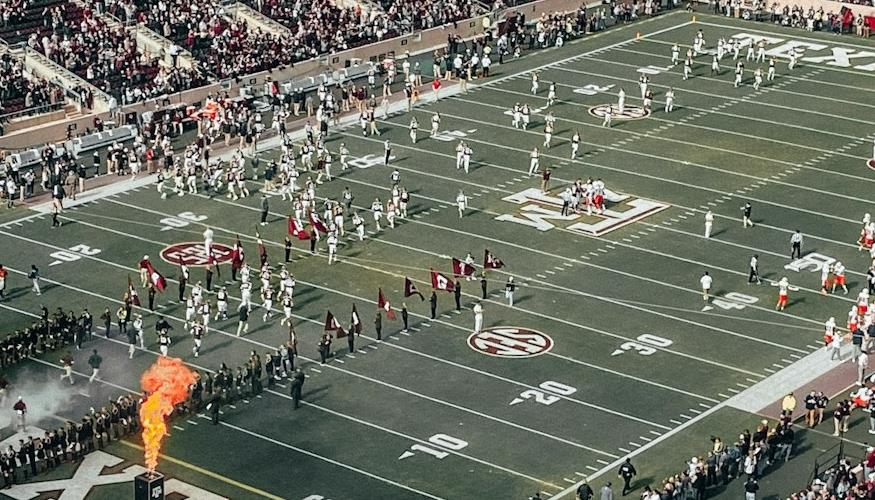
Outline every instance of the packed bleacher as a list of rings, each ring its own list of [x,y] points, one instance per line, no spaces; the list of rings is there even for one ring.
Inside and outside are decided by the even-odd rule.
[[[37,113],[44,105],[61,101],[63,97],[59,88],[42,79],[25,76],[23,63],[7,54],[3,54],[0,58],[0,116],[32,110]]]
[[[419,0],[379,0],[379,4],[387,14],[390,21],[396,26],[403,27],[405,32],[414,30],[427,29],[466,19],[483,14],[487,11],[486,5],[473,0],[441,0],[437,1]]]
[[[359,8],[342,8],[330,0],[309,0],[301,2],[295,2],[288,0],[247,0],[248,4],[265,15],[279,22],[292,32],[293,39],[294,61],[301,61],[323,54],[356,47],[396,36],[397,32],[389,22],[385,14],[375,13],[370,15],[366,14]]]
[[[71,34],[46,33],[40,38],[37,33],[32,33],[28,40],[28,45],[44,54],[50,59],[81,77],[101,90],[115,97],[120,103],[125,104],[168,93],[176,92],[205,84],[206,80],[193,71],[188,69],[162,67],[157,58],[138,51],[135,34],[120,25],[110,26],[105,19],[86,9],[79,25],[79,29]]]
[[[67,30],[75,30],[83,16],[83,9],[72,2],[63,0],[36,0],[32,1],[20,0],[4,0],[0,5],[0,10],[4,21],[0,30],[0,39],[11,45],[27,40],[33,34],[39,37],[52,32],[61,32]]]
[[[219,78],[230,78],[290,64],[295,61],[295,42],[286,36],[269,33],[247,26],[245,21],[230,19],[220,2],[207,0],[166,2],[162,0],[149,0],[138,3],[137,20],[156,32],[178,44],[193,54],[203,68]]]

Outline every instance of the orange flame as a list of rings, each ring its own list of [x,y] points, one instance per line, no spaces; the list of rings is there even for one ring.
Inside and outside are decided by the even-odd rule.
[[[154,471],[157,467],[159,451],[162,439],[167,433],[165,418],[172,413],[175,405],[187,399],[190,386],[195,383],[196,377],[193,371],[186,367],[181,359],[161,357],[141,376],[141,387],[150,395],[140,409],[140,419],[145,450],[145,458],[146,466],[149,471]]]

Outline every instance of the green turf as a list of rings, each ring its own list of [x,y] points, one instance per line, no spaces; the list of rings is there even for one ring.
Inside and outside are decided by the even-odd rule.
[[[844,261],[853,293],[863,284],[868,259],[855,244],[871,181],[863,160],[872,152],[866,123],[875,101],[864,72],[803,63],[790,74],[782,61],[775,82],[754,93],[751,72],[741,89],[731,87],[731,57],[718,77],[709,77],[706,56],[698,58],[693,78],[683,82],[678,68],[651,77],[656,107],[651,117],[603,128],[589,107],[615,102],[618,86],[626,88],[628,104],[638,105],[638,67],[667,65],[671,43],[687,44],[701,26],[711,47],[719,36],[761,30],[789,40],[800,37],[872,47],[872,43],[699,15],[701,23],[685,25],[690,17],[679,12],[526,57],[507,66],[498,77],[541,67],[542,92],[532,97],[527,73],[413,111],[422,125],[439,110],[443,129],[464,133],[475,154],[469,175],[455,170],[455,143],[424,138],[414,146],[407,137],[408,114],[391,115],[380,123],[381,137],[362,137],[356,125],[333,134],[327,145],[334,151],[344,141],[355,156],[382,155],[382,140],[391,140],[403,183],[411,192],[410,218],[361,242],[344,240],[338,265],[326,267],[324,241],[314,257],[297,241],[290,269],[298,279],[294,308],[302,364],[308,375],[303,409],[292,411],[287,386],[226,409],[218,429],[201,418],[178,421],[164,451],[171,457],[283,498],[412,498],[426,493],[441,498],[524,498],[539,490],[551,495],[600,470],[596,485],[615,476],[605,466],[641,446],[639,489],[683,468],[683,460],[706,449],[711,433],[729,437],[760,419],[723,406],[722,401],[817,348],[821,323],[830,315],[842,320],[853,302],[843,295],[819,295],[819,273],[785,271],[792,229],[806,233],[806,248]],[[260,200],[257,195],[237,201],[198,195],[159,200],[151,184],[65,212],[63,228],[51,230],[46,216],[0,226],[5,242],[2,263],[12,269],[12,297],[0,311],[4,325],[23,325],[42,303],[95,311],[117,308],[129,276],[137,282],[136,262],[147,253],[169,279],[177,272],[157,256],[169,244],[200,241],[205,224],[214,228],[217,242],[231,245],[238,233],[253,261]],[[529,151],[542,142],[543,115],[535,112],[528,132],[512,128],[505,112],[515,101],[543,107],[550,81],[558,85],[557,132],[541,163],[554,169],[554,191],[576,177],[602,177],[610,189],[671,205],[668,209],[597,238],[558,228],[544,232],[494,218],[520,209],[503,198],[540,184],[526,175]],[[545,332],[556,344],[547,355],[516,360],[484,356],[466,346],[480,283],[463,281],[462,311],[455,313],[451,294],[440,294],[437,319],[428,320],[428,303],[406,298],[414,331],[401,336],[399,322],[384,321],[384,342],[375,343],[373,326],[378,286],[399,309],[406,275],[427,293],[430,267],[450,274],[449,257],[471,252],[478,262],[486,247],[508,265],[488,276],[490,297],[484,302],[486,326],[515,326]],[[263,354],[288,338],[277,317],[264,325],[255,310],[247,337],[235,337],[236,320],[216,322],[197,360],[183,331],[174,281],[157,303],[176,328],[171,352],[203,371],[241,364],[251,349]],[[155,359],[155,341],[128,362],[125,341],[117,336],[93,341],[107,361],[103,377],[119,387],[98,388],[101,398],[125,389],[138,390],[137,376]],[[337,198],[346,185],[354,192],[356,209],[366,212],[374,197],[388,198],[390,166],[348,170],[316,191],[319,196]],[[366,326],[353,357],[347,357],[345,341],[335,342],[336,358],[322,368],[315,346],[328,308],[345,323],[355,302]],[[829,448],[836,439],[811,432],[799,457],[780,469],[767,494],[783,495],[804,483],[817,450]],[[747,260],[758,252],[764,277],[775,281],[785,274],[798,286],[785,313],[774,311],[775,287],[746,285]],[[270,225],[259,229],[273,263],[280,259],[290,204],[272,196]],[[227,497],[245,498],[252,493],[166,460],[160,470]],[[469,443],[439,459],[423,452],[398,460],[406,450],[442,433]],[[745,294],[753,305],[719,302],[704,312],[697,279],[706,269],[715,277],[714,294]],[[511,400],[549,380],[576,389],[550,405],[538,404],[535,396],[512,406]],[[53,266],[49,254],[82,244],[101,249],[100,254]],[[47,280],[42,298],[32,295],[22,273],[33,263],[40,265]],[[165,230],[161,220],[186,211],[207,217],[202,222]],[[648,356],[636,352],[645,333],[672,341]],[[514,308],[505,307],[501,291],[508,273],[520,283]],[[461,188],[470,196],[472,209],[460,220],[452,203]],[[755,229],[742,229],[739,208],[748,199],[754,206]],[[711,208],[717,217],[712,241],[702,239],[704,211]],[[579,130],[583,139],[579,159],[568,161],[571,131]],[[661,96],[668,85],[676,89],[676,111],[664,114]],[[589,84],[611,88],[595,96],[572,92]],[[116,445],[112,453],[138,462],[137,451]],[[122,486],[94,490],[93,498],[112,497]],[[866,440],[858,422],[848,437],[858,443]],[[665,31],[633,42],[635,30],[645,35]],[[551,64],[594,50],[588,57]],[[86,354],[73,353],[81,368]],[[155,315],[146,313],[150,332]],[[224,264],[220,283],[230,276]]]

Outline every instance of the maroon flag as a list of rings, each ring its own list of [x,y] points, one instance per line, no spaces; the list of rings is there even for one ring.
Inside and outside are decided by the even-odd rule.
[[[475,273],[476,269],[471,265],[456,258],[452,258],[453,275],[457,276],[471,276]]]
[[[490,269],[499,269],[505,266],[504,265],[503,261],[497,258],[486,248],[484,255],[484,260],[483,267]]]
[[[454,282],[449,278],[433,269],[430,269],[432,285],[433,289],[448,291],[446,292],[451,292],[455,290]]]
[[[149,278],[149,280],[158,291],[163,293],[166,287],[166,279],[155,269],[150,260],[146,259],[142,259],[139,264],[140,268],[145,269]]]
[[[415,285],[409,278],[405,277],[404,290],[404,296],[405,298],[409,297],[413,295],[418,295],[422,301],[424,298],[423,293],[419,292]]]
[[[245,254],[238,234],[232,250],[232,269],[241,269],[245,259]]]
[[[396,315],[389,302],[385,297],[380,287],[378,290],[378,307],[384,310],[389,320],[396,320]]]
[[[325,331],[332,331],[336,332],[336,337],[339,338],[344,337],[348,334],[345,331],[330,311],[327,311],[324,328]]]
[[[355,334],[361,335],[362,331],[362,324],[359,317],[356,306],[357,305],[353,304],[351,315],[351,331]]]
[[[294,236],[300,240],[306,240],[310,239],[310,234],[305,228],[304,224],[297,220],[292,217],[288,217],[288,233]]]
[[[327,226],[322,222],[318,215],[314,211],[310,211],[310,220],[311,224],[318,232],[327,234],[328,230]]]

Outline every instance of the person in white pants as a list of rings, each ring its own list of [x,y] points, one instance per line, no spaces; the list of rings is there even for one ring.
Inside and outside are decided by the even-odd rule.
[[[479,302],[474,305],[473,309],[474,317],[474,333],[478,333],[482,330],[483,320],[483,310],[482,306]]]
[[[709,210],[704,216],[705,222],[704,238],[710,238],[712,230],[714,218],[713,212]]]

